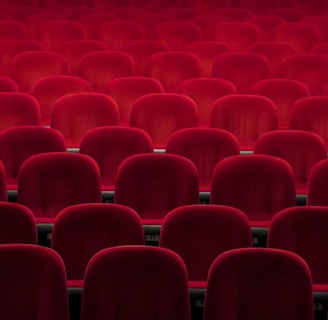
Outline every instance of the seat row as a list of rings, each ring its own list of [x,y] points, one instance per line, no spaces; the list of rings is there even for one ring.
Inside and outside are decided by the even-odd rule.
[[[159,315],[163,320],[175,318],[191,320],[186,266],[180,257],[169,249],[140,246],[124,246],[105,249],[96,254],[88,264],[84,278],[81,313],[77,318],[82,320],[95,319],[126,319],[147,320]],[[209,274],[204,313],[204,319],[219,319],[223,313],[225,319],[234,319],[235,314],[240,314],[246,319],[262,318],[271,319],[297,319],[314,320],[311,273],[305,262],[296,254],[281,250],[264,248],[260,249],[243,248],[228,251],[218,256],[213,263]],[[39,320],[69,320],[69,313],[64,265],[59,255],[50,249],[31,245],[10,244],[0,246],[1,278],[3,285],[0,290],[1,298],[0,312],[6,319],[19,318],[21,314],[38,314]],[[266,298],[259,309],[258,301],[264,294]],[[231,316],[231,307],[236,311]],[[286,295],[286,299],[281,299],[281,295]]]
[[[177,154],[165,154],[143,153],[126,157],[118,167],[114,186],[101,186],[100,170],[95,160],[88,155],[64,152],[47,152],[28,157],[22,164],[18,173],[17,186],[15,190],[6,185],[5,168],[1,165],[1,201],[7,201],[7,193],[13,193],[17,202],[30,208],[40,224],[52,222],[62,209],[73,204],[105,201],[106,196],[115,203],[125,205],[137,211],[145,225],[160,225],[163,219],[170,210],[180,206],[200,203],[200,195],[206,197],[210,204],[228,205],[242,210],[252,222],[252,226],[268,226],[273,216],[281,209],[297,206],[295,176],[292,168],[286,160],[275,156],[259,154],[253,155],[236,155],[217,160],[210,159],[211,163],[206,169],[206,159],[196,164],[208,174],[212,173],[210,184],[200,187],[198,169],[190,159]],[[303,161],[312,161],[312,154],[295,161],[294,170],[306,181],[301,181],[299,190],[307,193],[307,205],[327,205],[327,173],[328,159],[322,159],[311,166],[303,166]],[[12,163],[9,161],[5,164],[12,168]],[[107,165],[105,158],[101,164]],[[207,193],[199,193],[203,188]],[[15,162],[23,158],[14,158]],[[290,156],[291,162],[296,159]],[[108,170],[114,169],[108,166]]]
[[[27,0],[23,1],[21,0],[9,1],[7,0],[2,3],[0,8],[5,11],[14,9],[23,5],[38,10],[42,9],[45,10],[59,12],[66,9],[68,7],[75,6],[83,7],[87,6],[87,8],[107,12],[122,6],[135,7],[146,10],[158,12],[173,7],[186,8],[203,11],[204,12],[211,12],[219,10],[223,8],[241,8],[249,10],[255,13],[260,13],[267,12],[271,10],[287,9],[300,10],[307,14],[323,12],[328,9],[327,3],[323,0],[317,0],[314,4],[305,0],[272,0],[263,2],[259,0],[254,1],[244,0],[222,0],[218,1],[208,0],[204,1],[196,0],[172,0],[168,1],[136,0],[127,0],[123,1],[115,0],[75,0],[65,1],[61,0],[54,3],[50,0]]]
[[[143,130],[149,135],[154,149],[165,149],[170,135],[178,130],[186,128],[215,128],[229,131],[236,137],[240,151],[254,150],[254,145],[260,136],[266,132],[289,129],[294,130],[311,131],[317,134],[327,143],[328,139],[327,124],[328,118],[326,107],[328,96],[306,96],[307,88],[298,81],[278,80],[259,82],[255,84],[253,94],[228,94],[229,90],[233,90],[231,83],[218,79],[195,79],[181,83],[181,94],[173,93],[144,93],[161,89],[158,82],[143,78],[122,78],[114,80],[108,90],[108,94],[89,92],[79,92],[68,94],[64,92],[59,92],[48,86],[57,81],[70,82],[74,85],[75,79],[63,79],[61,77],[43,80],[35,91],[35,96],[39,99],[40,103],[32,96],[27,94],[14,92],[0,93],[1,130],[17,126],[35,126],[46,125],[57,130],[63,135],[67,148],[79,148],[84,137],[88,131],[98,127],[108,126],[137,128]],[[81,86],[68,91],[79,91]],[[40,112],[43,120],[50,116],[48,121],[42,121]],[[76,81],[83,86],[84,82]],[[223,91],[216,91],[219,87]],[[278,89],[287,89],[282,92]]]

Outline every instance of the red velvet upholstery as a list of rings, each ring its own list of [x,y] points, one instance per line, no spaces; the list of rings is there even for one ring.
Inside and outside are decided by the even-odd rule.
[[[325,143],[322,138],[313,132],[294,130],[279,130],[265,133],[259,137],[254,146],[254,154],[264,154],[278,157],[287,161],[293,169],[296,187],[296,192],[299,194],[307,194],[308,188],[308,180],[312,167],[318,162],[326,158],[327,155]]]
[[[177,93],[185,95],[190,97],[196,102],[200,121],[200,125],[204,126],[208,126],[210,121],[210,117],[213,104],[217,99],[223,96],[227,95],[236,94],[236,88],[230,81],[222,79],[216,78],[212,78],[200,77],[186,80],[179,84],[177,88]]]
[[[326,185],[328,180],[328,163],[327,159],[324,159],[314,165],[310,173],[308,184],[308,188],[307,205],[324,206],[328,205],[327,189]]]
[[[289,128],[295,130],[300,130],[311,131],[316,133],[320,135],[324,140],[328,147],[328,112],[327,108],[328,98],[327,96],[311,96],[304,98],[300,99],[295,102],[291,110],[290,124]]]
[[[60,254],[65,264],[68,280],[83,280],[86,266],[94,254],[103,249],[109,247],[125,245],[140,245],[144,244],[144,232],[140,218],[136,212],[130,208],[123,206],[113,204],[98,203],[80,204],[71,206],[64,209],[57,216],[54,224],[51,243],[51,247]]]
[[[12,62],[12,69],[11,76],[18,86],[20,91],[30,93],[35,82],[39,79],[46,76],[57,75],[64,75],[68,74],[68,63],[65,57],[55,52],[45,51],[28,51],[16,55]]]
[[[13,189],[17,189],[17,181],[20,168],[22,164],[26,159],[35,154],[50,152],[62,152],[66,151],[65,141],[62,135],[57,131],[53,129],[39,126],[17,126],[8,128],[0,132],[0,159],[5,167],[7,186],[9,190]]]
[[[0,202],[0,244],[20,243],[31,244],[37,244],[37,228],[35,218],[32,212],[26,207],[16,203],[8,202]]]
[[[0,92],[0,130],[15,126],[28,125],[40,125],[40,114],[39,105],[36,99],[28,94],[15,92]]]
[[[38,100],[40,106],[41,118],[41,123],[45,125],[50,125],[50,119],[53,107],[57,99],[64,95],[73,93],[84,92],[91,92],[92,90],[90,83],[84,79],[76,76],[68,75],[55,75],[53,76],[49,76],[36,80],[32,88],[31,94]]]
[[[270,63],[268,59],[260,54],[249,52],[230,52],[220,56],[214,61],[212,71],[212,76],[230,81],[235,85],[239,94],[247,94],[254,83],[261,80],[271,78],[271,72]]]
[[[163,93],[164,89],[159,81],[155,79],[146,77],[134,77],[118,77],[107,82],[104,88],[104,93],[112,97],[117,103],[120,117],[120,124],[126,125],[129,123],[132,104],[133,104],[135,100],[141,96],[152,93]]]
[[[205,298],[204,320],[223,319],[227,320],[239,318],[247,319],[288,320],[314,320],[310,270],[303,259],[293,253],[277,249],[259,248],[242,248],[228,251],[223,253],[214,261],[209,272],[208,285]]]
[[[2,284],[0,292],[1,298],[0,307],[0,311],[3,318],[16,320],[21,319],[33,319],[37,318],[41,320],[69,320],[68,310],[67,291],[65,279],[65,268],[63,263],[59,256],[51,249],[35,245],[21,244],[9,244],[0,246],[0,280]]]
[[[248,46],[256,42],[260,41],[261,35],[259,28],[255,25],[248,22],[240,21],[232,21],[230,22],[223,22],[217,25],[215,35],[215,41],[222,42],[226,44],[234,51],[245,51]]]
[[[18,54],[23,52],[30,51],[44,51],[45,47],[40,42],[33,40],[17,39],[19,40],[15,40],[1,41],[0,44],[0,69],[1,75],[11,76],[11,67],[13,58]]]
[[[65,138],[68,147],[78,147],[84,134],[89,130],[96,127],[107,126],[114,126],[119,124],[119,115],[117,105],[113,98],[101,93],[87,92],[83,92],[81,93],[74,93],[65,95],[59,98],[55,103],[51,114],[50,125],[53,128],[61,132]]]
[[[327,262],[325,253],[328,248],[327,230],[328,224],[328,214],[327,207],[313,206],[297,206],[299,207],[290,208],[283,210],[274,217],[269,230],[268,239],[268,246],[274,248],[291,251],[297,254],[303,258],[309,266],[312,274],[313,286],[314,290],[325,285],[327,292],[328,284]]]
[[[203,282],[203,286],[206,287],[206,282],[209,269],[211,264],[218,255],[227,250],[244,247],[252,247],[251,229],[246,215],[237,209],[231,207],[215,205],[192,205],[181,207],[174,209],[164,218],[160,235],[160,246],[173,250],[184,260],[188,271],[188,277],[191,287],[194,281]]]
[[[194,54],[188,52],[182,51],[172,51],[170,52],[161,52],[154,54],[147,59],[145,70],[145,75],[159,80],[162,84],[164,88],[165,92],[175,92],[178,85],[183,81],[192,78],[196,78],[201,76],[201,63],[199,58]]]
[[[321,95],[323,89],[328,83],[328,56],[322,54],[310,53],[305,53],[301,54],[297,54],[289,57],[282,63],[281,68],[280,77],[285,78],[294,79],[302,82],[306,84],[310,91],[311,95]]]
[[[213,171],[217,163],[224,158],[239,154],[239,147],[237,139],[230,132],[214,128],[187,128],[174,132],[169,138],[166,147],[166,153],[177,154],[185,157],[191,160],[197,167],[199,178],[200,191],[210,191]]]
[[[199,203],[198,175],[196,167],[190,160],[178,155],[168,154],[140,154],[131,156],[123,161],[118,170],[115,188],[114,203],[116,203],[128,206],[136,210],[146,224],[160,224],[165,215],[171,210],[180,206]]]
[[[279,119],[279,129],[285,129],[289,127],[291,109],[294,103],[298,100],[305,97],[309,96],[310,94],[309,90],[305,84],[297,80],[289,79],[279,79],[275,78],[271,79],[262,80],[254,84],[251,88],[249,94],[261,95],[267,97],[272,100],[277,108]]]
[[[111,127],[107,126],[89,130],[82,139],[80,146],[80,153],[91,156],[97,163],[100,169],[102,189],[109,190],[114,190],[118,167],[125,158],[134,154],[145,153],[152,153],[153,151],[151,139],[147,133],[137,128],[114,126]]]
[[[77,6],[74,5],[72,6],[69,4],[64,7],[60,12],[63,16],[69,20],[74,20],[79,21],[82,16],[89,14],[94,14],[98,11],[95,8],[84,6],[84,2],[87,2],[82,0],[81,3],[81,5]]]
[[[44,44],[48,50],[53,51],[58,51],[62,43],[66,41],[73,40],[81,40],[86,39],[86,32],[82,24],[77,21],[71,20],[53,20],[51,21],[45,21],[39,24],[37,30],[36,35],[36,39]]]
[[[2,162],[0,160],[0,201],[5,202],[8,200],[7,197],[7,190],[6,175],[5,168]]]
[[[131,56],[123,52],[111,51],[105,52],[93,52],[85,55],[79,62],[77,69],[77,75],[87,80],[95,91],[102,92],[105,85],[109,81],[117,77],[121,77],[130,76],[134,75],[134,62]]]
[[[221,160],[216,166],[213,174],[210,201],[213,204],[218,204],[232,206],[238,208],[246,214],[250,220],[252,226],[268,226],[272,217],[282,209],[296,205],[295,183],[292,169],[288,163],[284,160],[276,157],[264,155],[238,155]]]
[[[53,222],[55,216],[65,207],[75,204],[84,203],[101,202],[100,176],[99,169],[95,161],[88,156],[74,153],[58,152],[56,153],[45,153],[32,156],[25,161],[21,168],[18,179],[18,189],[17,202],[30,208],[36,217],[38,222],[47,221]]]
[[[181,94],[168,93],[164,94],[162,93],[145,95],[139,98],[133,103],[130,116],[130,126],[145,130],[150,135],[155,148],[164,148],[168,137],[175,131],[185,128],[199,126],[199,120],[197,107],[194,101],[190,98]]]
[[[210,127],[219,128],[232,132],[237,138],[240,145],[240,149],[245,150],[251,150],[259,136],[265,132],[278,129],[278,112],[276,107],[270,99],[263,96],[251,95],[230,95],[219,98],[215,101],[212,107],[210,122]]]
[[[189,21],[182,21],[170,21],[161,23],[155,26],[152,33],[153,40],[161,41],[168,45],[169,48],[174,51],[180,51],[184,50],[187,45],[193,42],[200,41],[203,39],[202,31],[198,26]]]
[[[95,255],[86,269],[84,290],[82,300],[81,320],[99,320],[103,319],[112,320],[116,319],[127,320],[132,318],[136,320],[150,320],[156,318],[167,320],[175,319],[190,320],[189,297],[187,278],[187,272],[183,261],[173,252],[167,249],[148,246],[126,246],[106,249]]]

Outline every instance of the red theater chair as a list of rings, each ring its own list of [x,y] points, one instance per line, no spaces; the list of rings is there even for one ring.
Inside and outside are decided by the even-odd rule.
[[[327,157],[326,146],[322,138],[313,132],[294,130],[279,130],[265,133],[259,137],[254,146],[254,154],[264,154],[278,157],[287,161],[293,169],[297,194],[307,194],[308,190],[308,182],[310,173],[313,166],[318,162],[326,158]]]
[[[168,8],[163,11],[164,14],[167,14],[173,17],[175,20],[180,21],[188,21],[199,13],[197,9],[192,7],[185,7],[182,3],[182,7],[174,8]]]
[[[51,247],[60,255],[64,262],[68,280],[82,280],[84,279],[84,274],[87,264],[96,253],[104,248],[127,245],[144,245],[144,232],[140,218],[136,212],[130,208],[120,205],[100,203],[88,203],[86,204],[79,204],[70,206],[62,210],[57,216],[54,223],[51,243]],[[71,285],[69,281],[67,286]]]
[[[59,255],[51,249],[32,244],[8,244],[0,246],[0,257],[1,261],[0,272],[0,280],[2,284],[0,294],[1,298],[0,311],[3,317],[7,319],[17,319],[31,315],[37,315],[38,319],[43,320],[69,320],[69,315],[65,269],[64,265]]]
[[[18,88],[14,80],[8,77],[4,76],[0,76],[0,92],[18,92]]]
[[[57,99],[67,94],[83,92],[91,92],[92,90],[91,86],[86,80],[79,77],[68,75],[56,75],[54,76],[50,76],[44,77],[40,79],[35,82],[32,88],[31,94],[38,100],[40,106],[41,118],[41,123],[45,125],[49,125],[53,106]]]
[[[260,41],[272,41],[272,32],[273,28],[280,24],[285,22],[285,20],[279,16],[264,14],[262,15],[253,15],[245,19],[245,22],[248,22],[253,24],[257,26],[259,29],[261,33]]]
[[[70,20],[74,20],[79,21],[82,16],[89,14],[93,14],[97,13],[97,10],[95,8],[84,6],[80,5],[82,6],[65,6],[60,12],[66,19]]]
[[[13,20],[0,20],[0,41],[17,40],[23,40],[27,39],[27,31],[25,26],[22,22]]]
[[[181,94],[157,93],[145,95],[139,98],[133,103],[130,116],[130,121],[129,125],[146,131],[150,136],[152,140],[154,148],[165,148],[166,142],[169,136],[175,131],[180,129],[199,126],[199,118],[196,103],[190,98]]]
[[[215,101],[212,107],[210,122],[210,127],[223,129],[232,132],[237,138],[239,142],[241,150],[252,150],[254,145],[254,144],[260,135],[268,131],[277,130],[278,128],[278,114],[277,109],[273,102],[270,99],[263,96],[249,95],[230,95],[219,98]]]
[[[200,126],[208,126],[210,121],[210,117],[213,103],[219,98],[223,96],[228,95],[237,94],[236,89],[234,85],[229,81],[223,79],[215,78],[192,78],[184,81],[178,85],[177,90],[177,94],[182,94],[188,96],[193,99],[196,103],[198,110],[200,122]]]
[[[86,32],[82,24],[76,21],[72,20],[53,20],[51,21],[45,21],[39,24],[37,30],[36,35],[36,39],[44,44],[48,50],[53,51],[59,51],[60,47],[63,42],[71,40],[82,40],[86,39]]]
[[[23,244],[37,244],[37,227],[34,215],[27,207],[20,205],[16,203],[8,202],[0,202],[0,241],[1,245],[18,243]]]
[[[198,170],[200,191],[210,192],[213,172],[215,167],[219,161],[227,157],[239,154],[239,147],[237,139],[229,132],[223,130],[212,128],[187,128],[174,132],[168,139],[166,146],[166,153],[181,155],[189,159],[194,163]]]
[[[327,108],[328,96],[311,96],[304,98],[300,99],[295,102],[291,110],[290,123],[289,128],[295,130],[300,130],[311,131],[316,133],[322,137],[328,148],[328,112]]]
[[[301,20],[305,15],[302,11],[296,8],[286,7],[281,7],[279,8],[273,9],[268,13],[270,14],[278,16],[282,18],[287,22],[297,22]]]
[[[320,54],[312,53],[302,53],[304,54],[299,54],[288,57],[281,65],[280,77],[290,79],[294,79],[300,81],[304,83],[308,86],[311,95],[321,95],[323,89],[328,83],[328,56]]]
[[[308,188],[307,205],[312,206],[328,206],[327,195],[327,182],[328,164],[327,159],[324,159],[314,165],[310,173],[308,183]]]
[[[162,83],[165,92],[175,92],[178,85],[183,81],[188,79],[200,77],[201,75],[201,63],[198,57],[194,54],[188,52],[182,51],[170,52],[160,52],[153,55],[147,59],[145,71],[146,76],[154,78],[158,80]]]
[[[110,97],[104,94],[89,92],[81,92],[64,95],[54,102],[50,120],[50,126],[62,133],[66,141],[67,148],[78,148],[84,134],[89,130],[96,127],[109,126],[115,126],[119,124],[119,114],[116,102]]]
[[[153,151],[152,142],[148,134],[142,130],[136,128],[115,126],[111,126],[90,129],[82,138],[80,146],[80,153],[91,156],[97,163],[100,169],[101,181],[102,190],[114,191],[118,168],[124,159],[134,154],[147,153],[152,153]]]
[[[189,205],[174,209],[164,218],[160,235],[160,246],[175,251],[183,260],[186,265],[188,272],[189,287],[201,287],[206,288],[206,283],[208,272],[212,263],[216,257],[225,251],[237,248],[248,247],[252,247],[251,229],[247,217],[239,210],[231,207],[215,205]]]
[[[28,51],[45,51],[45,48],[42,43],[38,42],[39,41],[31,40],[20,39],[16,40],[0,41],[0,74],[6,76],[11,76],[11,69],[12,61],[17,54]]]
[[[152,34],[152,39],[163,42],[168,45],[169,48],[174,51],[180,51],[184,50],[187,45],[193,42],[200,41],[203,39],[202,31],[198,26],[189,21],[169,21],[158,24],[154,28]]]
[[[215,38],[215,31],[218,24],[229,21],[230,20],[226,17],[222,15],[216,14],[211,11],[210,10],[207,14],[203,13],[204,14],[199,14],[195,16],[190,19],[190,22],[199,26],[202,32],[204,41],[213,41]]]
[[[55,52],[43,51],[29,51],[18,54],[13,60],[12,63],[12,69],[11,76],[18,86],[20,92],[26,92],[30,93],[35,82],[41,78],[48,76],[57,75],[64,75],[68,74],[68,63],[66,59],[61,55]]]
[[[261,37],[261,32],[257,26],[248,22],[240,21],[233,21],[229,22],[224,22],[217,25],[215,33],[214,41],[222,42],[226,44],[234,51],[246,51],[249,45],[260,41]]]
[[[237,87],[237,92],[241,94],[245,94],[249,93],[250,88],[255,82],[266,79],[271,78],[271,72],[270,63],[268,59],[260,54],[256,53],[248,52],[230,52],[220,56],[214,61],[212,71],[212,76],[218,78],[222,78],[226,80],[230,81]]]
[[[79,62],[86,54],[99,51],[104,51],[108,50],[107,46],[103,42],[95,40],[69,40],[71,41],[66,41],[61,44],[58,50],[58,52],[64,56],[67,60],[69,65],[70,71],[72,74],[76,75]]]
[[[184,51],[186,51],[195,54],[200,59],[201,65],[201,75],[205,77],[211,77],[213,65],[216,58],[221,55],[232,51],[230,47],[224,43],[212,41],[199,41],[191,43],[185,47]]]
[[[10,127],[26,125],[33,125],[38,126],[40,123],[40,114],[39,105],[36,99],[28,94],[15,92],[0,92],[0,130],[2,130]]]
[[[107,82],[115,78],[120,77],[133,76],[135,71],[134,62],[131,56],[123,52],[113,51],[108,51],[104,52],[93,52],[86,55],[79,61],[77,69],[77,75],[87,80],[95,91],[102,92]]]
[[[150,13],[146,13],[136,16],[133,20],[140,24],[143,28],[145,32],[145,35],[146,39],[151,39],[153,31],[156,25],[164,22],[173,21],[174,19],[172,16],[164,13],[156,13],[148,12]]]
[[[282,64],[286,58],[296,54],[296,51],[290,44],[282,42],[272,41],[266,41],[262,42],[258,42],[253,44],[248,47],[247,51],[255,53],[260,54],[268,59],[270,63],[270,67],[272,75],[272,77],[276,78],[280,78],[280,69]]]
[[[116,316],[123,320],[133,319],[138,320],[148,320],[159,317],[163,320],[175,319],[190,320],[190,309],[188,285],[186,268],[181,258],[169,249],[147,246],[124,246],[105,249],[95,255],[88,265],[86,270],[82,301],[81,320],[98,320],[103,319],[114,320]],[[133,272],[130,271],[133,266]]]
[[[96,32],[96,39],[101,41],[105,43],[110,50],[119,50],[126,43],[130,41],[137,40],[141,40],[145,39],[145,33],[141,25],[134,21],[130,20],[122,20],[118,21],[106,21],[98,24]]]
[[[313,286],[313,291],[327,291],[328,277],[326,266],[326,257],[324,253],[328,247],[327,234],[326,232],[328,224],[327,217],[327,207],[323,206],[299,206],[283,210],[275,216],[272,220],[268,235],[268,247],[280,249],[293,252],[303,258],[311,270]]]
[[[225,252],[218,256],[210,268],[204,306],[204,320],[224,319],[231,320],[240,317],[244,319],[265,319],[269,320],[280,319],[285,320],[289,319],[314,320],[311,274],[308,266],[298,255],[283,250],[264,248],[240,248]]]
[[[35,154],[51,152],[62,152],[66,151],[65,141],[62,135],[57,131],[53,129],[40,126],[17,126],[8,128],[0,132],[0,159],[4,166],[6,171],[7,190],[17,190],[17,184],[18,176],[21,166],[26,159]]]
[[[273,216],[281,210],[296,205],[296,197],[294,176],[293,171],[289,164],[285,160],[272,156],[258,155],[239,155],[226,158],[220,161],[215,167],[212,179],[210,203],[231,206],[243,211],[248,217],[252,227],[265,227],[269,226]]]
[[[271,10],[278,8],[280,8],[280,4],[281,5],[279,0],[270,0],[266,1],[256,0],[231,0],[231,6],[234,7],[244,8],[249,10],[254,14],[265,14],[269,12]]]
[[[317,29],[309,23],[297,22],[287,22],[279,25],[275,27],[272,31],[272,40],[275,41],[286,43],[293,46],[297,53],[309,52],[313,46],[319,42],[319,33]]]
[[[305,84],[299,81],[291,79],[279,79],[275,78],[271,79],[262,80],[254,84],[251,88],[249,92],[250,94],[261,95],[266,97],[272,100],[276,106],[278,111],[279,121],[279,128],[284,129],[288,128],[290,120],[291,109],[294,103],[298,100],[302,98],[310,96],[309,90]]]
[[[18,186],[17,203],[27,206],[33,213],[38,223],[53,223],[56,215],[64,208],[74,204],[85,203],[101,202],[100,176],[99,169],[95,161],[91,158],[85,155],[65,152],[52,152],[48,153],[34,155],[28,158],[21,167],[18,179]]]
[[[325,15],[313,15],[311,16],[307,16],[301,19],[301,22],[310,24],[316,28],[319,34],[319,42],[322,43],[328,42],[328,31],[327,33],[328,25],[328,17]]]
[[[195,165],[190,160],[178,155],[168,154],[141,154],[130,156],[123,161],[118,170],[115,188],[114,203],[125,205],[135,209],[140,216],[144,224],[151,224],[160,225],[166,214],[173,209],[180,206],[194,204],[199,204],[199,198],[198,175]]]
[[[28,38],[31,39],[35,40],[39,29],[39,25],[40,23],[54,20],[64,20],[65,18],[64,16],[58,13],[51,12],[45,11],[46,12],[30,14],[23,20],[25,25],[27,29]]]
[[[81,16],[79,20],[85,28],[87,36],[87,39],[96,39],[97,33],[97,26],[103,22],[108,21],[116,21],[120,20],[117,16],[107,13],[109,14],[98,12],[97,13],[89,14]]]
[[[104,89],[104,93],[112,97],[117,103],[120,116],[120,124],[126,125],[129,123],[131,110],[133,104],[136,99],[144,95],[152,93],[163,93],[164,91],[162,84],[157,80],[153,78],[143,77],[134,77],[118,77],[110,81],[105,85]]]

